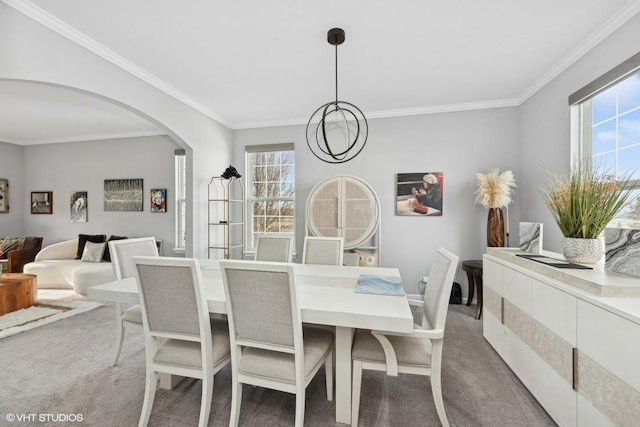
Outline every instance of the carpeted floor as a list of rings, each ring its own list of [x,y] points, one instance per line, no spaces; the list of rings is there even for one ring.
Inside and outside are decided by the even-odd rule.
[[[95,426],[134,426],[138,423],[144,391],[144,348],[141,325],[129,328],[119,363],[116,367],[110,367],[114,336],[114,309],[111,304],[11,337],[0,339],[0,360],[3,364],[0,379],[0,426],[50,426],[72,425]],[[475,307],[451,305],[449,312],[445,337],[443,369],[443,393],[448,416],[451,426],[554,426],[554,422],[481,336],[481,322],[472,318]],[[360,426],[438,426],[439,422],[431,396],[431,388],[427,377],[403,375],[394,378],[380,372],[364,371]],[[291,394],[244,386],[240,426],[290,426],[294,425],[295,399]],[[158,390],[151,418],[150,426],[168,426],[197,425],[201,391],[200,381],[187,379],[172,391]],[[326,401],[323,369],[307,388],[305,419],[306,426],[336,426],[334,403]],[[231,369],[227,367],[216,375],[212,408],[209,426],[228,426],[231,397]],[[10,414],[18,416],[37,414],[34,422],[9,422]],[[58,419],[81,417],[83,422],[57,422],[48,414],[57,414]],[[50,418],[51,422],[39,422],[38,417]]]

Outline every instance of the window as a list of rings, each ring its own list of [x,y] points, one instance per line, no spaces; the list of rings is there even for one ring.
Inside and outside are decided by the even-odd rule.
[[[611,225],[629,228],[640,228],[640,53],[639,53],[569,97],[569,101],[577,110],[577,116],[572,116],[579,120],[579,154],[581,158],[590,158],[593,164],[613,173],[617,176],[630,176],[632,180],[631,185],[633,189],[629,205],[619,213]]]
[[[293,144],[277,144],[275,145],[253,146],[246,146],[247,182],[247,212],[250,217],[247,222],[248,232],[247,250],[254,250],[257,237],[261,235],[285,235],[294,236],[295,222],[295,153]]]
[[[175,150],[175,198],[176,202],[175,209],[176,214],[175,231],[175,240],[177,249],[186,249],[186,156],[184,150]]]

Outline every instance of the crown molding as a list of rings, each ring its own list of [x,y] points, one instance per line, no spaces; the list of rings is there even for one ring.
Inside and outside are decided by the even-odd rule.
[[[640,0],[632,0],[623,7],[613,16],[603,24],[593,33],[574,49],[557,64],[549,70],[529,87],[522,92],[517,98],[519,104],[521,104],[540,90],[555,78],[567,69],[598,44],[615,31],[640,11]]]
[[[364,114],[367,119],[388,118],[408,116],[425,115],[452,112],[457,112],[473,110],[514,107],[520,105],[516,99],[501,100],[456,104],[434,106],[392,110],[368,112]],[[305,125],[309,122],[309,117],[293,119],[268,121],[244,122],[235,124],[234,130],[282,126]]]
[[[155,136],[163,136],[168,135],[164,132],[160,131],[149,131],[147,132],[134,132],[94,135],[76,136],[69,138],[64,137],[56,138],[50,138],[26,140],[15,140],[11,141],[5,140],[13,144],[26,146],[29,145],[42,145],[47,144],[70,143],[79,142],[100,141],[120,139],[135,138]]]
[[[209,110],[186,95],[160,79],[129,61],[87,36],[27,0],[1,0],[6,4],[41,24],[111,63],[195,110],[228,127],[233,127],[231,123],[219,115]]]

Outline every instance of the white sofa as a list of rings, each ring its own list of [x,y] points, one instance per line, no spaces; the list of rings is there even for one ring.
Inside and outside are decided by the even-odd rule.
[[[111,262],[84,262],[76,258],[78,247],[78,238],[49,245],[42,249],[35,257],[35,261],[25,264],[23,272],[37,275],[37,288],[72,288],[78,294],[85,295],[89,287],[115,280],[115,275]]]

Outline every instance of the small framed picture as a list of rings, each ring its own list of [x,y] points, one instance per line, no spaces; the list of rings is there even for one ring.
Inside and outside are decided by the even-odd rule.
[[[71,222],[88,222],[88,195],[87,191],[75,191],[71,192],[70,203],[70,216]]]
[[[31,192],[31,214],[52,214],[53,210],[53,196],[51,191],[38,191],[36,192]]]
[[[157,212],[166,213],[166,189],[151,189],[150,194],[150,203],[151,201],[150,210],[152,212]]]

